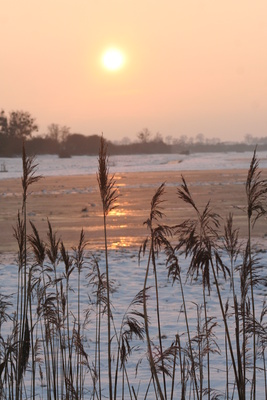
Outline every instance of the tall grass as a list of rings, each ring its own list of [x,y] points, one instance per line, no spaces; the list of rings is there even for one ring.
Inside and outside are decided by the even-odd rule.
[[[257,359],[256,338],[256,322],[255,303],[254,296],[255,276],[255,272],[253,269],[251,245],[252,233],[252,229],[258,219],[266,214],[266,208],[267,184],[267,180],[261,179],[261,171],[259,171],[259,162],[256,156],[256,148],[255,150],[250,165],[246,183],[247,207],[248,233],[248,239],[247,243],[249,263],[250,290],[251,294],[251,301],[253,324],[253,376],[251,393],[252,391],[252,399],[256,400],[256,363]]]
[[[247,240],[241,242],[233,213],[224,221],[213,209],[211,200],[201,209],[183,176],[177,190],[177,199],[191,209],[191,217],[178,224],[174,220],[171,226],[164,224],[165,183],[160,185],[151,199],[150,208],[145,224],[148,234],[141,245],[139,253],[140,273],[144,274],[143,283],[129,304],[119,303],[125,310],[117,313],[116,282],[111,275],[108,230],[108,215],[119,201],[114,176],[109,174],[107,146],[102,136],[99,153],[97,178],[102,206],[104,261],[99,254],[87,251],[85,233],[81,230],[78,244],[68,250],[48,219],[46,239],[40,237],[37,225],[27,219],[27,201],[30,186],[40,179],[34,158],[28,158],[23,150],[22,206],[18,213],[14,233],[18,246],[17,262],[18,270],[16,296],[0,294],[0,399],[7,399],[125,399],[199,399],[252,399],[267,398],[266,345],[267,315],[266,294],[263,298],[260,312],[258,305],[260,301],[257,287],[264,289],[267,280],[263,275],[259,258],[252,244],[253,227],[265,214],[267,186],[258,169],[259,165],[255,150],[248,172],[244,195],[247,200],[246,212],[248,223]],[[171,297],[175,293],[178,312],[177,330],[166,339],[161,288],[163,275]],[[214,376],[218,358],[224,360],[225,370],[220,373],[225,384],[225,391],[219,391]],[[199,302],[188,295],[193,287],[203,297]],[[222,316],[212,314],[212,304],[216,300]],[[220,329],[226,342],[219,341],[216,335]],[[142,364],[146,369],[146,380],[142,379]],[[256,382],[260,379],[264,384],[262,388]]]
[[[15,319],[15,324],[17,332],[17,348],[18,350],[16,360],[16,390],[15,388],[17,400],[21,397],[23,389],[22,384],[22,377],[26,369],[30,352],[30,342],[29,311],[31,313],[31,309],[29,310],[29,300],[30,298],[28,289],[30,284],[28,278],[30,275],[27,270],[28,265],[27,248],[27,200],[29,187],[41,178],[36,173],[37,166],[33,157],[27,157],[26,155],[24,142],[23,141],[22,158],[22,165],[23,175],[21,180],[22,182],[22,206],[21,211],[18,211],[17,224],[16,228],[14,230],[14,235],[18,243],[19,252],[18,255],[18,282],[17,313]],[[33,382],[32,389],[34,397],[35,395],[35,371],[34,369],[32,377]],[[34,358],[34,350],[32,346],[32,352]]]
[[[107,307],[108,329],[108,361],[109,383],[109,396],[110,400],[112,400],[113,394],[112,382],[111,349],[111,317],[112,319],[110,304],[111,304],[110,299],[109,271],[108,256],[107,229],[107,217],[110,211],[114,209],[116,200],[118,196],[116,190],[114,177],[109,175],[107,152],[107,146],[102,135],[101,139],[98,162],[98,172],[97,179],[99,187],[101,197],[103,213],[104,238],[105,252],[106,271],[107,291]]]

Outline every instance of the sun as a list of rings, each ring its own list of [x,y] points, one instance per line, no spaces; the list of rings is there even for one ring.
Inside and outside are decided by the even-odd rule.
[[[125,60],[125,58],[122,52],[118,49],[114,48],[110,48],[104,52],[102,59],[103,66],[107,69],[111,71],[115,71],[120,69],[123,67]]]

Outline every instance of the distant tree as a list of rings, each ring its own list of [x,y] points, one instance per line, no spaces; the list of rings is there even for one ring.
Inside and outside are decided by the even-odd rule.
[[[59,153],[60,145],[58,142],[48,137],[46,137],[36,136],[27,141],[26,145],[27,149],[26,148],[27,152],[28,155],[45,154],[57,154]]]
[[[47,127],[48,133],[48,138],[50,138],[58,142],[65,142],[67,138],[70,134],[70,128],[66,126],[61,126],[58,124],[52,123]]]
[[[187,144],[188,142],[188,137],[186,135],[183,135],[179,136],[180,137],[174,139],[174,144],[182,145],[182,146]]]
[[[206,144],[211,145],[215,145],[219,143],[220,143],[220,139],[216,138],[207,138],[206,140]]]
[[[1,110],[0,115],[0,134],[2,134],[7,135],[8,133],[8,119],[6,115],[5,116],[5,111],[3,110]]]
[[[61,142],[65,142],[67,139],[67,138],[70,134],[70,127],[65,126],[61,126]]]
[[[159,143],[159,142],[163,142],[163,137],[158,131],[155,135],[155,136],[153,140],[153,141]]]
[[[64,143],[64,144],[68,150],[72,155],[84,155],[88,151],[87,138],[87,137],[81,134],[75,134],[77,133],[68,135]]]
[[[99,151],[100,136],[96,135],[86,136],[81,134],[75,133],[76,134],[71,134],[67,136],[66,141],[63,143],[65,148],[70,154],[75,155],[97,155]]]
[[[196,135],[196,143],[202,143],[200,144],[204,143],[205,138],[203,134],[201,133],[200,133]]]
[[[48,124],[47,131],[48,131],[47,136],[49,138],[56,141],[59,141],[60,135],[60,126],[57,124],[53,123],[49,125]]]
[[[118,145],[119,144],[124,145],[129,145],[131,143],[131,139],[129,137],[125,136],[119,141]]]
[[[173,136],[171,135],[169,135],[165,137],[165,140],[166,144],[170,145],[173,144]]]
[[[257,141],[256,142],[255,144],[267,144],[267,137],[262,137]]]
[[[255,144],[259,142],[258,138],[253,137],[251,134],[246,134],[244,138],[245,139],[245,143],[248,144]]]
[[[38,131],[38,127],[36,123],[35,124],[35,119],[31,116],[29,112],[21,111],[11,111],[10,114],[8,124],[8,133],[10,137],[24,138],[31,137],[31,136],[34,131]]]
[[[148,143],[150,139],[151,135],[151,133],[148,128],[145,128],[137,134],[138,139],[143,143]]]

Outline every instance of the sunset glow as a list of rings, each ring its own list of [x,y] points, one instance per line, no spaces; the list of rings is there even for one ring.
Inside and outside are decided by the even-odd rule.
[[[54,123],[70,127],[70,132],[90,135],[103,133],[108,140],[117,141],[127,138],[132,141],[136,140],[137,133],[145,127],[151,131],[152,137],[158,132],[164,137],[176,139],[183,135],[189,139],[201,134],[207,139],[218,138],[223,141],[232,140],[243,140],[247,134],[259,137],[266,137],[267,89],[267,26],[266,22],[267,0],[250,1],[226,0],[222,2],[189,0],[184,2],[174,0],[151,2],[118,0],[114,2],[81,2],[77,4],[71,1],[63,2],[27,0],[23,2],[4,1],[1,7],[0,35],[5,39],[1,51],[0,76],[2,77],[0,99],[2,108],[8,113],[13,110],[24,110],[31,113],[39,127],[38,135],[47,135],[47,125]]]

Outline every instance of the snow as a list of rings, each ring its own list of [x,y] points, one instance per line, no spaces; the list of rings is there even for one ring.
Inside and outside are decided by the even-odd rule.
[[[122,317],[133,298],[143,287],[147,260],[147,256],[141,259],[140,266],[138,262],[138,251],[133,249],[109,250],[109,257],[110,279],[114,281],[115,291],[112,295],[112,311],[116,328],[119,332]],[[168,278],[163,254],[157,262],[158,280],[159,284],[160,314],[164,349],[168,347],[175,341],[175,334],[179,334],[184,345],[186,341],[185,323],[180,290],[177,283],[173,284]],[[208,315],[215,317],[218,324],[215,331],[216,339],[222,355],[211,354],[211,386],[220,392],[225,393],[225,338],[218,300],[214,284],[213,288],[208,299]],[[140,341],[132,343],[139,346],[128,359],[127,368],[130,380],[135,389],[139,388],[139,398],[143,399],[150,377],[146,353],[146,344]],[[197,305],[203,304],[201,280],[190,280],[187,276],[188,261],[181,258],[180,262],[191,335],[196,335],[197,315]],[[94,358],[94,307],[89,305],[88,298],[94,301],[94,295],[86,277],[91,267],[91,254],[88,253],[85,265],[82,271],[82,291],[81,302],[83,310],[91,306],[90,322],[84,332],[84,346],[90,357]],[[12,259],[2,256],[0,268],[1,284],[0,293],[7,295],[13,293],[13,303],[16,303],[17,267]],[[149,290],[148,311],[150,319],[150,337],[157,346],[158,338],[156,319],[155,284],[153,271],[150,270],[147,286],[152,286]],[[105,389],[102,394],[107,395],[107,358],[106,315],[102,319],[102,338],[101,359],[103,371],[102,384]],[[70,301],[72,313],[77,316],[77,271],[73,271],[70,284],[73,290]],[[256,314],[260,315],[262,304],[266,295],[266,288],[263,281],[256,290]],[[224,304],[230,294],[229,280],[225,283],[221,276],[220,281]],[[257,399],[263,399],[264,380],[263,374],[258,373]],[[99,251],[93,255],[98,257],[101,271],[105,271],[104,251]],[[267,261],[267,252],[261,252],[261,275],[265,276],[264,267]],[[175,392],[178,399],[180,391],[179,375],[177,374]],[[6,335],[10,329],[10,323],[2,325],[2,336]],[[85,380],[85,390],[92,388],[89,373]],[[135,366],[141,357],[143,360],[135,378]],[[117,346],[115,338],[113,338],[113,353],[115,358]],[[58,278],[63,272],[63,267],[61,263],[57,269]],[[152,390],[147,398],[153,400],[155,395]],[[230,323],[231,328],[231,337],[234,338],[233,324]],[[238,287],[238,273],[235,280]],[[170,378],[169,380],[168,391],[170,391]],[[234,373],[231,368],[230,376]],[[9,285],[3,284],[4,280]],[[261,360],[257,364],[261,366]],[[120,384],[118,390],[120,395]],[[206,369],[204,371],[206,379]],[[240,258],[237,263],[241,262]]]
[[[252,157],[252,152],[235,153],[237,152],[229,152],[227,153],[196,153],[188,155],[170,154],[137,155],[113,156],[109,156],[110,170],[111,173],[135,172],[148,171],[175,171],[229,169],[247,169]],[[66,159],[62,159],[57,156],[44,155],[36,157],[36,162],[38,165],[38,173],[43,176],[63,176],[95,174],[97,170],[97,156],[75,156]],[[20,158],[0,158],[0,164],[5,163],[8,172],[0,173],[0,179],[17,178],[21,176],[22,163]],[[261,168],[267,168],[267,152],[256,152],[261,164]]]

